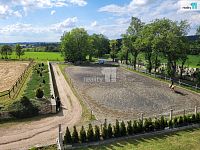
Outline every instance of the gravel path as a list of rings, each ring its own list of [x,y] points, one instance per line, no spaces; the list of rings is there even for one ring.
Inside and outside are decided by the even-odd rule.
[[[103,80],[98,82],[94,79],[105,77],[102,73],[102,67],[92,67],[74,66],[72,67],[67,67],[66,71],[71,77],[75,87],[76,87],[85,100],[90,106],[99,120],[106,118],[109,120],[118,118],[121,119],[129,119],[138,118],[143,112],[145,116],[152,116],[157,115],[168,112],[171,108],[175,110],[180,110],[185,109],[194,108],[195,105],[200,106],[200,98],[199,94],[194,94],[188,91],[184,90],[180,88],[176,88],[177,93],[175,93],[169,89],[168,84],[159,81],[133,72],[127,71],[121,68],[117,68],[116,75],[116,82],[106,82]],[[90,82],[85,82],[85,79],[89,79],[89,78],[93,80],[88,80]]]
[[[76,124],[81,120],[82,110],[82,108],[78,100],[74,94],[73,93],[70,87],[66,81],[59,68],[58,65],[53,65],[55,75],[62,104],[62,108],[63,108],[61,112],[55,115],[49,117],[37,119],[30,121],[19,123],[7,123],[0,127],[0,150],[25,150],[31,147],[36,146],[40,146],[48,144],[52,144],[55,143],[58,133],[58,124],[62,124],[62,130],[65,131],[66,127],[67,126],[71,127]]]

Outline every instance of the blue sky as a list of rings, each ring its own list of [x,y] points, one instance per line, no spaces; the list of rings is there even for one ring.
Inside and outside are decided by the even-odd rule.
[[[60,38],[64,31],[69,31],[76,27],[83,27],[87,30],[89,34],[96,33],[101,33],[112,39],[119,38],[121,34],[125,32],[130,22],[131,16],[137,17],[147,23],[157,18],[161,18],[165,17],[177,21],[186,20],[190,23],[191,27],[189,34],[195,34],[196,27],[200,25],[200,11],[180,11],[180,1],[174,0],[0,0],[0,42],[34,42],[38,41],[45,42],[55,42],[60,41]]]

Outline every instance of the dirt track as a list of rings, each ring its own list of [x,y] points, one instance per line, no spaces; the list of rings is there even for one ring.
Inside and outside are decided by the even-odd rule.
[[[65,131],[66,127],[67,126],[71,127],[79,122],[81,118],[82,112],[82,108],[78,100],[74,94],[73,93],[61,72],[58,66],[59,65],[53,65],[55,75],[62,104],[62,108],[63,108],[61,112],[53,116],[45,118],[37,119],[36,119],[32,121],[19,123],[15,124],[9,123],[5,124],[1,127],[0,128],[0,150],[12,150],[16,149],[19,150],[24,150],[34,146],[41,146],[47,144],[54,144],[58,134],[57,132],[58,130],[58,124],[62,124],[62,130]]]

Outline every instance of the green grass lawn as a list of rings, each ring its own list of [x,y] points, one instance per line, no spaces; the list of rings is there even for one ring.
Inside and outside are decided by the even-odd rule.
[[[38,63],[37,62],[36,66],[34,66],[31,78],[30,79],[24,92],[25,97],[26,95],[29,99],[33,99],[37,96],[34,95],[36,95],[36,91],[39,87],[44,90],[44,95],[45,97],[49,97],[50,96],[50,92],[49,77],[49,73],[48,66],[45,62],[43,67],[41,66],[39,68],[39,64],[41,65],[41,63]],[[40,70],[42,67],[44,70],[40,72],[42,72],[42,76],[41,77],[37,70]],[[43,83],[43,81],[44,79],[45,83]]]
[[[185,64],[186,68],[187,67],[199,68],[200,66],[199,67],[200,63],[200,55],[188,55],[188,58]],[[144,53],[140,53],[138,56],[138,58],[142,60],[143,62],[145,60],[145,56]],[[161,63],[167,63],[167,60],[161,57],[159,58],[161,61]],[[181,63],[182,62],[178,62],[179,66]]]
[[[113,150],[111,149],[118,150],[200,150],[200,129],[193,129],[195,130],[190,130],[182,131],[171,134],[159,136],[157,136],[149,138],[144,138],[136,140],[131,139],[118,142],[115,142],[111,144],[99,146],[97,147],[84,148],[83,150],[93,150],[91,149],[100,150]]]
[[[30,58],[35,60],[36,61],[48,61],[46,60],[53,61],[63,61],[64,59],[61,55],[61,53],[53,52],[25,52],[25,55],[21,56],[21,59],[28,59]],[[9,57],[12,59],[18,59],[18,56],[14,55],[16,54],[14,53]]]

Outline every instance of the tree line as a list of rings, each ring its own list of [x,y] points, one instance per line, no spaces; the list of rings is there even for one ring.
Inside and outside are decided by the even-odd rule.
[[[3,45],[0,49],[1,58],[4,59],[8,59],[9,56],[12,55],[13,51],[14,50],[16,54],[19,58],[19,60],[21,56],[24,55],[24,51],[20,45],[18,44],[16,44],[16,46],[14,48],[8,45]]]
[[[61,38],[61,45],[60,47],[66,61],[75,62],[79,61],[81,62],[86,60],[88,55],[90,60],[94,57],[101,58],[105,54],[109,54],[113,61],[116,59],[123,61],[127,64],[133,65],[135,70],[138,62],[138,56],[140,53],[144,53],[147,64],[146,67],[150,73],[154,69],[155,73],[161,64],[161,58],[167,59],[167,74],[171,77],[175,77],[176,73],[177,61],[181,62],[181,77],[183,72],[184,66],[188,58],[187,56],[192,53],[191,49],[196,50],[192,52],[199,55],[198,48],[200,40],[199,39],[191,43],[186,36],[189,32],[190,26],[187,21],[173,21],[169,19],[165,18],[161,19],[157,19],[147,24],[146,24],[136,17],[132,17],[131,22],[125,34],[122,34],[122,40],[110,40],[101,34],[94,34],[90,36],[85,29],[81,28],[72,29],[71,31],[65,32]],[[197,35],[200,35],[200,26],[197,30]]]
[[[87,130],[83,125],[78,133],[76,126],[73,127],[72,134],[67,126],[66,131],[64,137],[64,144],[67,145],[79,143],[93,142],[102,140],[106,140],[108,139],[134,135],[138,134],[151,132],[165,130],[165,128],[169,128],[170,129],[189,125],[191,124],[200,123],[200,113],[196,113],[198,114],[187,115],[176,117],[175,116],[172,120],[168,120],[162,116],[160,117],[162,118],[156,118],[152,120],[151,118],[147,118],[143,120],[139,119],[140,120],[131,121],[131,120],[126,123],[123,121],[119,122],[117,119],[115,123],[113,126],[110,122],[108,125],[106,118],[104,123],[100,127],[96,124],[94,128],[92,125],[93,124],[89,124]]]

